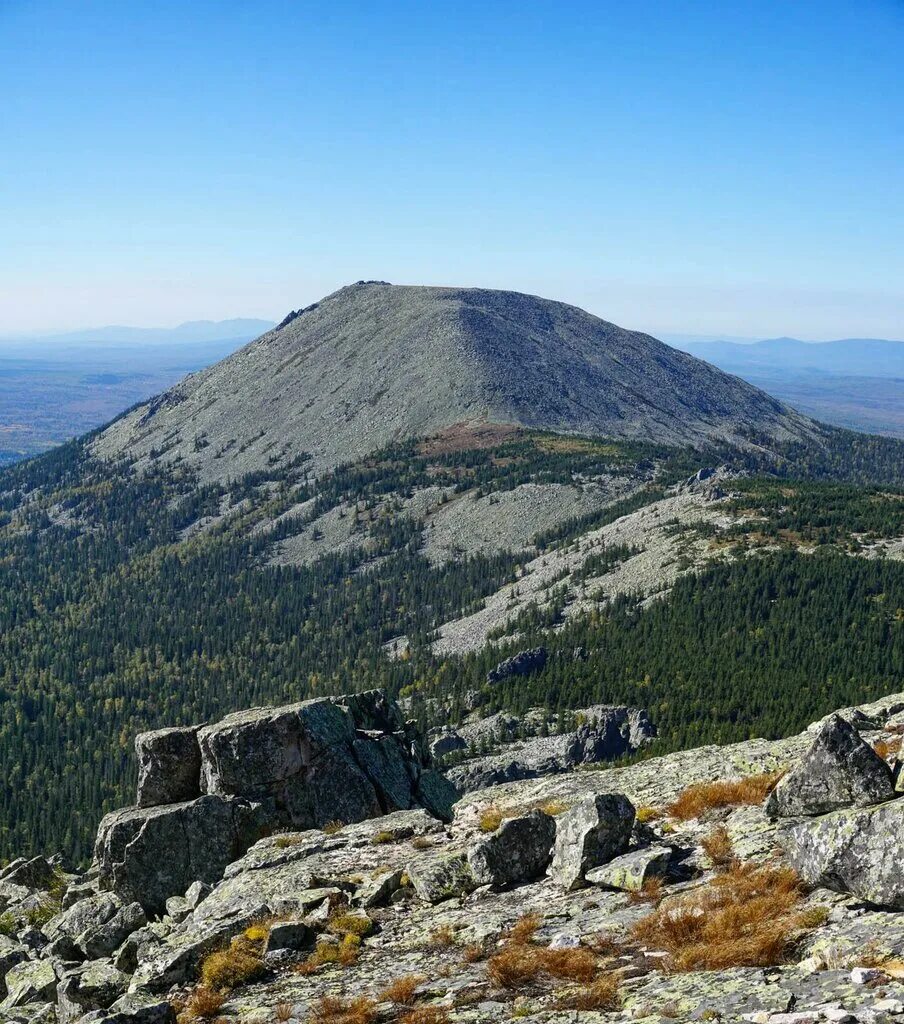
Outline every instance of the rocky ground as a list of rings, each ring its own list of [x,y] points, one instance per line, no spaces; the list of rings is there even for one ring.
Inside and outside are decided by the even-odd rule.
[[[904,693],[817,722],[802,736],[681,752],[624,767],[560,774],[485,788],[443,807],[424,760],[393,709],[378,695],[248,712],[197,730],[166,730],[141,737],[138,806],[109,815],[100,829],[95,867],[77,876],[42,858],[12,863],[0,875],[1,1020],[13,1022],[244,1022],[460,1024],[522,1019],[547,1023],[706,1020],[791,1024],[904,1020],[904,868],[899,854],[904,804],[897,791],[897,753],[904,730]],[[230,823],[250,814],[262,832],[224,835],[223,807]],[[314,791],[331,796],[346,820],[325,821]],[[344,794],[354,784],[373,796]]]

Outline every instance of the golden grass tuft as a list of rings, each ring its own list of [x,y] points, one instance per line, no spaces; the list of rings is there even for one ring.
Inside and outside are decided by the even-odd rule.
[[[379,996],[380,1001],[387,1001],[406,1006],[414,1003],[416,990],[426,979],[420,975],[405,975],[395,979],[383,989]]]
[[[569,809],[570,805],[562,801],[554,799],[551,799],[537,803],[536,808],[553,817],[558,815]]]
[[[504,936],[505,940],[509,943],[520,945],[528,944],[532,942],[541,923],[540,916],[530,913],[520,917],[510,928]]]
[[[341,936],[353,935],[362,938],[370,934],[374,928],[374,923],[366,914],[337,911],[332,914],[328,921],[328,927],[330,931]]]
[[[873,748],[876,754],[883,759],[887,759],[891,756],[900,753],[902,745],[902,737],[898,736],[889,740],[881,739],[874,743]]]
[[[643,903],[658,904],[663,897],[664,889],[664,882],[661,876],[652,876],[645,880],[640,890],[634,891],[628,893],[629,902],[635,904]]]
[[[486,953],[483,946],[479,943],[468,943],[463,947],[462,954],[462,961],[467,964],[472,964],[485,959]]]
[[[319,941],[314,950],[304,961],[295,968],[295,972],[302,975],[309,975],[315,973],[319,968],[327,966],[337,966],[346,967],[354,965],[358,958],[361,940],[357,935],[346,935],[341,942],[335,942]]]
[[[784,963],[799,932],[814,925],[815,915],[800,909],[802,894],[800,879],[790,867],[734,863],[707,885],[685,896],[674,897],[637,923],[632,930],[634,938],[647,946],[670,953],[668,965],[673,971],[717,970],[735,967],[766,967]]]
[[[324,996],[312,1007],[308,1020],[310,1024],[371,1024],[377,1019],[376,1006],[370,998],[362,996],[356,997],[349,1000],[334,996]]]
[[[431,849],[434,845],[434,841],[427,836],[417,836],[411,840],[411,845],[414,849],[421,850]]]
[[[458,944],[458,938],[455,930],[452,926],[446,925],[442,925],[432,930],[428,937],[427,944],[429,948],[438,949],[450,948]]]
[[[479,817],[479,827],[483,832],[490,833],[494,832],[501,826],[503,819],[503,812],[497,807],[491,806],[483,809]]]
[[[207,989],[224,992],[255,979],[264,973],[264,965],[260,959],[242,947],[236,939],[228,948],[213,952],[206,956],[201,963],[200,975],[202,984]]]
[[[707,811],[745,805],[756,805],[762,803],[777,783],[782,773],[774,772],[749,776],[744,779],[695,784],[683,790],[673,802],[667,806],[666,813],[671,817],[681,820],[689,820],[702,817]]]
[[[424,1006],[412,1010],[399,1019],[398,1024],[448,1024],[450,1019],[448,1011],[443,1007]]]
[[[204,986],[197,986],[189,995],[177,1017],[177,1024],[192,1024],[197,1021],[205,1021],[215,1017],[227,998],[223,993]]]
[[[714,867],[721,868],[729,867],[737,860],[729,834],[723,824],[719,826],[701,840],[701,846]]]
[[[338,833],[345,827],[345,823],[338,820],[333,820],[324,824],[321,828],[321,832],[327,835],[332,835]]]
[[[658,809],[654,807],[645,805],[636,809],[636,820],[641,823],[645,823],[656,820],[662,816],[662,812]]]
[[[582,1011],[617,1011],[621,1006],[621,999],[619,991],[619,980],[616,974],[610,973],[598,976],[589,986],[560,998],[557,1003],[559,1009]]]
[[[274,1014],[278,1023],[282,1024],[292,1018],[294,1008],[292,1003],[287,1001],[282,1001],[276,1004]]]
[[[491,982],[502,988],[521,988],[533,983],[543,976],[559,979],[585,983],[592,981],[597,969],[596,957],[588,950],[583,948],[567,949],[552,949],[514,942],[508,944],[498,953],[489,958],[487,969]]]
[[[395,840],[395,833],[389,830],[381,830],[372,837],[370,841],[371,845],[383,845],[393,843]]]

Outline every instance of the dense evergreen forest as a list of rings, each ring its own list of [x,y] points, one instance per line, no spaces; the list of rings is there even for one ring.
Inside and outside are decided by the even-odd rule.
[[[466,691],[484,686],[486,671],[507,653],[541,639],[557,654],[541,675],[493,687],[488,706],[569,708],[603,700],[648,706],[661,731],[659,749],[794,730],[824,710],[900,688],[904,679],[904,562],[851,557],[852,533],[884,538],[904,535],[899,487],[904,478],[904,444],[838,432],[823,450],[784,450],[777,459],[729,451],[690,452],[649,445],[524,433],[492,447],[444,452],[418,442],[401,444],[314,481],[304,459],[221,486],[200,487],[180,466],[147,474],[93,460],[86,439],[0,472],[0,773],[0,857],[59,849],[74,861],[86,861],[99,814],[128,801],[133,785],[132,740],[142,728],[208,720],[236,708],[380,685],[411,697],[415,711],[427,725],[435,696],[456,702]],[[723,462],[772,476],[739,481],[733,511],[762,516],[755,539],[783,542],[680,581],[669,598],[643,609],[629,594],[548,634],[543,615],[527,616],[519,639],[464,658],[437,658],[428,648],[438,623],[475,608],[533,557],[661,496],[666,487],[705,466]],[[398,511],[402,500],[426,485],[479,495],[530,482],[576,482],[608,475],[632,476],[639,486],[630,498],[537,535],[531,554],[504,552],[433,565],[422,554],[422,525]],[[304,566],[271,566],[266,557],[274,541],[290,536],[330,508],[348,504],[367,543]],[[412,643],[406,658],[389,659],[383,645],[404,633]],[[794,538],[819,544],[816,554],[797,554]],[[733,544],[751,544],[750,530],[740,521]],[[567,657],[577,647],[587,648],[585,661]],[[625,551],[599,554],[600,566]]]

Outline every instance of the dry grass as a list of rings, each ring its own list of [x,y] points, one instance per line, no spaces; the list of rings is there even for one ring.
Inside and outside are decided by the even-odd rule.
[[[618,977],[613,973],[602,975],[585,988],[560,998],[557,1005],[559,1009],[583,1011],[617,1011],[621,1005]]]
[[[634,891],[628,893],[629,902],[634,904],[643,903],[658,904],[663,897],[664,889],[664,882],[661,876],[652,876],[645,880],[640,890]]]
[[[488,976],[493,984],[503,988],[522,988],[544,977],[587,983],[593,980],[597,969],[596,957],[588,950],[583,948],[565,949],[551,949],[527,944],[510,943],[488,960]]]
[[[424,1006],[412,1010],[399,1019],[398,1024],[448,1024],[450,1019],[448,1012],[445,1008]]]
[[[277,1021],[279,1024],[283,1024],[293,1016],[293,1004],[286,1001],[282,1001],[276,1004],[274,1013]]]
[[[354,935],[360,938],[366,937],[373,931],[374,923],[366,914],[347,912],[339,910],[333,913],[328,920],[328,929],[335,934],[342,936]]]
[[[470,943],[465,945],[462,951],[462,961],[467,964],[471,964],[482,961],[487,956],[484,947],[479,943]]]
[[[701,846],[714,867],[725,869],[737,861],[730,836],[724,826],[720,825],[701,840]]]
[[[636,821],[644,823],[656,820],[662,816],[662,812],[657,808],[650,806],[642,806],[636,809]]]
[[[231,945],[226,949],[215,951],[204,958],[201,964],[200,975],[203,988],[220,992],[227,992],[234,988],[257,978],[264,972],[264,965],[259,958],[241,946],[240,940],[234,939]]]
[[[634,938],[647,946],[670,953],[668,966],[674,971],[715,970],[736,967],[765,967],[784,963],[799,932],[816,924],[817,915],[800,909],[802,894],[800,880],[792,869],[778,866],[735,863],[708,885],[690,894],[670,899],[633,927]]]
[[[455,929],[448,925],[443,925],[432,930],[429,935],[427,941],[427,947],[433,949],[447,949],[457,945],[458,941],[457,935]]]
[[[421,850],[431,849],[434,845],[433,840],[426,836],[417,836],[411,840],[411,845],[414,849]]]
[[[324,996],[312,1007],[308,1020],[310,1024],[372,1024],[377,1018],[375,1003],[367,997],[361,996],[348,1000],[333,996]]]
[[[419,975],[407,975],[396,978],[381,992],[379,997],[380,1001],[388,1001],[400,1005],[411,1005],[414,1001],[417,988],[424,982],[425,978]]]
[[[370,840],[371,845],[381,845],[393,843],[396,838],[395,833],[389,830],[383,830],[376,833]]]
[[[887,759],[893,755],[900,753],[902,745],[902,737],[898,736],[889,740],[881,739],[874,743],[873,748],[877,755],[883,759]]]
[[[511,927],[503,937],[510,944],[522,945],[531,943],[534,939],[536,932],[540,926],[541,920],[539,916],[531,913],[520,917]]]
[[[483,809],[480,814],[479,819],[479,826],[482,831],[488,833],[494,832],[501,826],[503,819],[503,812],[497,807],[491,806]]]
[[[554,817],[569,809],[570,805],[562,801],[554,799],[552,799],[538,803],[529,809],[538,809],[549,815]]]
[[[205,1021],[215,1017],[226,1000],[226,996],[221,992],[202,986],[198,986],[191,992],[177,1016],[177,1024],[192,1024],[197,1021]]]
[[[775,772],[750,776],[740,780],[711,782],[692,785],[681,792],[674,802],[667,806],[666,812],[669,816],[681,820],[689,820],[702,817],[707,811],[740,806],[761,804],[779,780],[781,773]]]
[[[308,956],[304,962],[295,968],[296,973],[303,975],[309,975],[316,972],[319,968],[330,965],[345,967],[354,965],[359,955],[360,940],[358,936],[346,935],[342,942],[334,943],[323,941],[318,942],[313,952]]]
[[[323,825],[321,829],[321,832],[327,835],[332,835],[338,833],[345,827],[345,823],[338,820],[332,820]]]

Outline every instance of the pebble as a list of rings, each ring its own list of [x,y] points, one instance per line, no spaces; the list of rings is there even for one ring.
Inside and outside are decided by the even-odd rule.
[[[883,978],[882,972],[876,968],[862,967],[857,967],[851,970],[850,977],[852,983],[856,985],[865,985]]]

